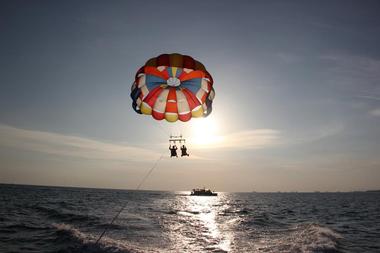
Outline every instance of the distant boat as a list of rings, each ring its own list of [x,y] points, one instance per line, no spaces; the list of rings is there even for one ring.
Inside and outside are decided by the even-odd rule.
[[[194,189],[192,190],[190,195],[193,196],[217,196],[217,193],[215,192],[213,192],[209,189],[201,188],[203,189]]]

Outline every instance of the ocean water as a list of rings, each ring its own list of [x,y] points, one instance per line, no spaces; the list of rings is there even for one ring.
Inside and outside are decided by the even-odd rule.
[[[200,197],[188,196],[189,192],[170,192],[136,191],[27,186],[15,185],[0,185],[0,252],[138,252],[380,252],[380,192],[328,193],[219,193],[219,197]],[[96,240],[119,209],[126,204],[126,208],[97,245]]]

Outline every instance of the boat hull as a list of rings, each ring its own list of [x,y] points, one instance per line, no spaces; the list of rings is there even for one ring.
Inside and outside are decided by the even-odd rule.
[[[191,193],[190,196],[217,196],[217,193],[207,194],[195,194]]]

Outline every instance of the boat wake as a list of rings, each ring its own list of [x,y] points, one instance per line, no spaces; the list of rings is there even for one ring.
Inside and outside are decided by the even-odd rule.
[[[266,237],[261,239],[258,246],[256,250],[260,252],[295,252],[314,253],[318,252],[331,253],[336,253],[340,252],[338,249],[339,240],[343,238],[340,234],[327,227],[322,226],[314,223],[308,224],[300,224],[292,228],[284,233],[280,233],[275,235],[275,239],[273,236]]]
[[[379,193],[256,193],[222,193],[217,197],[211,197],[180,195],[170,192],[131,191],[21,186],[0,185],[0,197],[6,205],[0,205],[0,253],[20,252],[97,253],[162,252],[168,253],[213,252],[243,252],[264,253],[269,252],[294,253],[380,252],[380,244],[378,238],[379,226],[378,203]],[[123,203],[129,203],[116,222],[109,224],[112,218]],[[96,244],[97,239],[106,228],[105,236]]]
[[[77,253],[81,252],[96,253],[131,253],[154,252],[153,250],[142,249],[135,245],[132,245],[126,242],[113,239],[105,236],[98,244],[95,243],[98,238],[99,237],[92,234],[83,232],[71,225],[63,223],[57,224],[55,223],[51,225],[56,229],[56,231],[59,235],[59,239],[61,244],[65,244],[68,246],[66,248],[59,251],[59,252],[64,253]]]

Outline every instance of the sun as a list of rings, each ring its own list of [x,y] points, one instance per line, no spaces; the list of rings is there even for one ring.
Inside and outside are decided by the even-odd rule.
[[[193,122],[191,122],[191,127],[192,143],[197,146],[202,148],[211,147],[216,145],[223,141],[223,137],[219,135],[221,130],[221,127],[215,119],[216,118],[207,117],[209,118],[196,119],[195,118]]]

